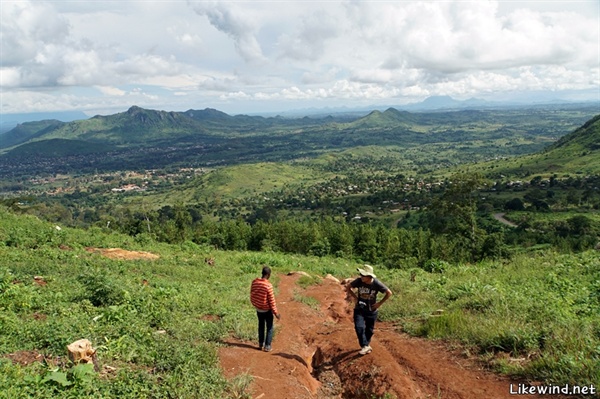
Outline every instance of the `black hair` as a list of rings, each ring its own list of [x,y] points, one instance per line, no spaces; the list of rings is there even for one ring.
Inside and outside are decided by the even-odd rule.
[[[265,265],[262,269],[262,277],[270,276],[271,272],[271,268]]]

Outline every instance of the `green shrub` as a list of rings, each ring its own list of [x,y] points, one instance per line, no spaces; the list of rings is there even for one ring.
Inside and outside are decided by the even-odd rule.
[[[86,273],[79,276],[78,280],[83,286],[85,290],[84,298],[89,300],[94,306],[99,306],[118,305],[124,302],[126,294],[126,291],[119,286],[116,282],[106,275],[98,273]]]

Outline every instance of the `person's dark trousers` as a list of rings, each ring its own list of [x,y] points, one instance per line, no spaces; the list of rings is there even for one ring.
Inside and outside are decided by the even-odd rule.
[[[354,324],[357,337],[361,348],[370,344],[374,331],[375,324],[377,317],[377,311],[373,312],[368,310],[354,309]]]
[[[258,333],[259,345],[262,349],[263,346],[271,346],[273,335],[273,320],[274,316],[271,310],[267,312],[257,312],[258,322]]]

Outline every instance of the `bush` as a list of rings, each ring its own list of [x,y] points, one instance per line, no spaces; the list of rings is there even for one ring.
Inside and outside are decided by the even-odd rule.
[[[123,303],[125,299],[125,291],[121,288],[107,276],[99,273],[95,274],[88,273],[80,275],[78,279],[83,285],[85,289],[85,299],[87,299],[95,306],[101,306],[118,305]]]

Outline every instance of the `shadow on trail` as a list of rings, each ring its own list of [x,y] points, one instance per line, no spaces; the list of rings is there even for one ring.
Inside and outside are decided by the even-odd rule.
[[[222,341],[223,344],[227,346],[234,347],[256,350],[256,351],[260,351],[258,347],[258,346],[245,343],[241,342],[227,341]]]
[[[309,367],[306,361],[300,356],[295,354],[291,354],[279,352],[280,353],[274,353],[274,356],[278,356],[286,359],[295,360],[302,364],[305,367]]]

